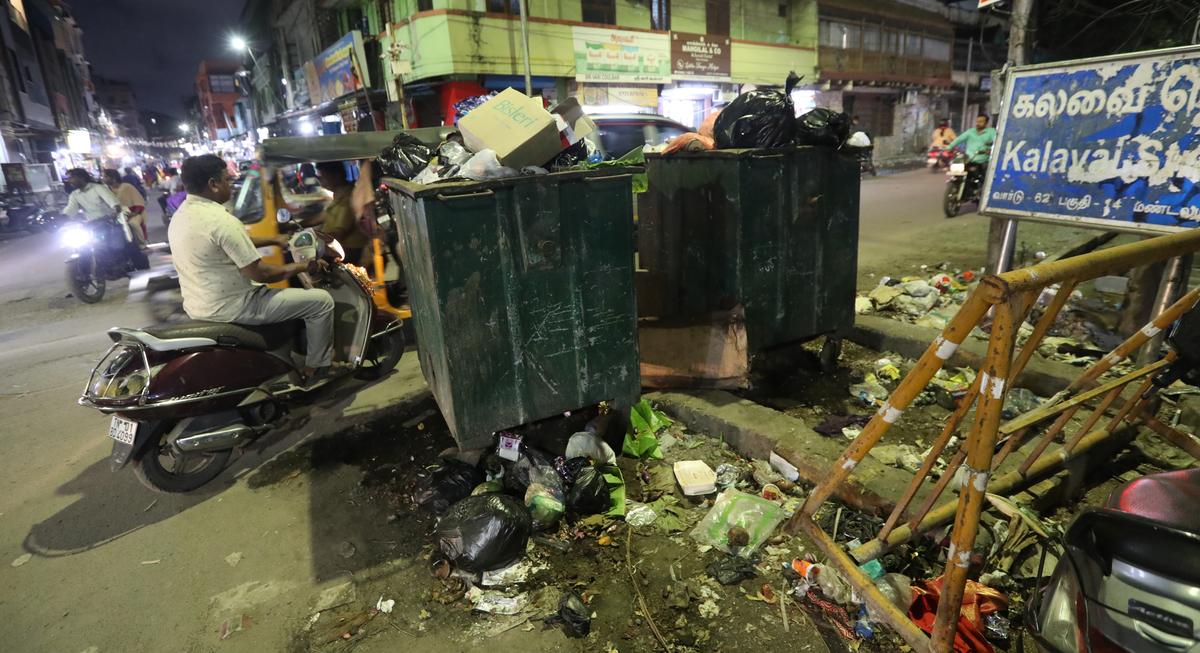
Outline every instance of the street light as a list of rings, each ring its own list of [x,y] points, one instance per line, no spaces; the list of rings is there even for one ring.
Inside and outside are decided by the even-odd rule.
[[[178,124],[178,128],[181,133],[187,133],[191,131],[191,126],[187,122]]]
[[[244,51],[248,49],[248,45],[244,38],[235,35],[230,38],[230,48],[236,51]]]

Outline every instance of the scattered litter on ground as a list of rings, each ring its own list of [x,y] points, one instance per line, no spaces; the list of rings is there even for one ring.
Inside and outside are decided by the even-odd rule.
[[[576,638],[586,637],[590,633],[592,616],[591,611],[579,595],[573,592],[569,592],[564,594],[560,600],[558,610],[556,614],[545,619],[545,623],[550,624],[561,623],[563,630],[569,637]]]
[[[747,559],[737,556],[727,556],[709,565],[706,569],[709,576],[723,585],[733,585],[757,576],[754,564]]]
[[[673,469],[676,480],[679,484],[685,496],[705,495],[716,491],[717,485],[717,475],[705,462],[698,460],[688,460],[674,463]]]
[[[236,567],[243,558],[242,552],[233,552],[225,557],[224,560],[232,567]]]
[[[769,500],[730,489],[719,494],[710,510],[691,532],[691,538],[702,544],[706,544],[732,555],[750,556],[759,546],[769,538],[787,515],[783,508]],[[735,528],[742,529],[747,535],[745,544],[735,545],[729,541],[730,531]]]
[[[382,594],[375,605],[375,609],[384,614],[389,614],[393,611],[396,601],[393,599],[383,599]]]
[[[32,554],[26,553],[19,556],[13,560],[9,565],[14,568],[22,566],[27,563],[32,559]]]

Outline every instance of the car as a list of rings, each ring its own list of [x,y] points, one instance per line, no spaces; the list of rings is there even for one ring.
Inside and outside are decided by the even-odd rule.
[[[592,140],[607,160],[618,158],[637,148],[647,145],[660,145],[679,135],[693,130],[669,118],[653,114],[629,113],[627,114],[593,114],[589,116],[597,125],[599,138]]]

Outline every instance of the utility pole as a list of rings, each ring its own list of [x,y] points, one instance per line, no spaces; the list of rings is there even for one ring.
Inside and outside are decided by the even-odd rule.
[[[1016,221],[1010,218],[991,217],[989,230],[988,253],[988,271],[997,274],[1007,271],[1011,268],[1016,239],[1017,227]],[[1034,0],[1013,0],[1010,22],[1009,47],[1007,61],[1009,66],[1020,66],[1027,63],[1028,55],[1028,26],[1032,13]],[[999,113],[1001,108],[995,102],[991,108],[993,113]]]
[[[527,14],[528,4],[525,0],[519,0],[520,24],[524,64],[524,74],[525,94],[532,97],[531,70]]]
[[[969,39],[966,68],[966,73],[964,81],[963,98],[961,116],[961,120],[960,133],[967,131],[970,127],[970,123],[967,116],[967,112],[971,85],[972,72],[971,72],[973,53],[973,37]]]

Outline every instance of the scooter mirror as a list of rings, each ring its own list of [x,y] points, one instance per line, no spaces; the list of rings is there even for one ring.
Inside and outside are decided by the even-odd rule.
[[[290,222],[292,218],[291,212],[286,208],[279,208],[277,211],[276,218],[278,223],[283,223]]]

